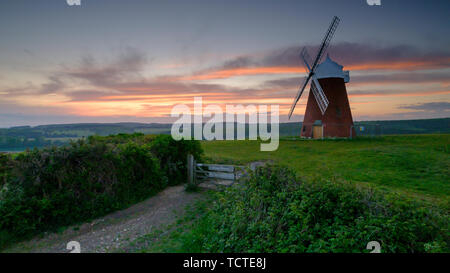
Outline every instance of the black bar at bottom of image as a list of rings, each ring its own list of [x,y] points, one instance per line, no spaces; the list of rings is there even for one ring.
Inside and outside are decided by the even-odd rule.
[[[58,266],[62,270],[68,267],[72,270],[95,269],[93,268],[105,269],[122,267],[127,265],[138,266],[145,272],[162,272],[159,270],[155,271],[156,268],[173,272],[312,272],[318,270],[334,270],[338,269],[363,272],[384,270],[396,267],[400,269],[417,268],[426,264],[428,268],[443,265],[448,260],[449,254],[277,254],[273,253],[267,254],[164,254],[157,253],[153,254],[124,254],[0,254],[0,263],[4,266],[9,263],[13,264],[16,269],[28,265],[27,261],[35,261],[45,265],[47,269],[58,270]]]

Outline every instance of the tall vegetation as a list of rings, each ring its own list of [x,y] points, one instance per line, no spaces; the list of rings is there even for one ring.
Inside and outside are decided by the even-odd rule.
[[[167,186],[184,182],[186,171],[186,154],[191,153],[198,158],[201,154],[200,145],[194,141],[174,141],[169,135],[147,136],[140,134],[103,137],[93,136],[87,139],[74,142],[69,146],[49,148],[24,152],[13,158],[3,155],[0,159],[0,179],[2,179],[0,197],[0,247],[8,241],[27,237],[43,231],[91,219],[140,201],[158,192]]]
[[[202,216],[191,224],[191,228],[176,237],[170,239],[178,242],[171,244],[179,247],[170,251],[191,252],[356,252],[367,252],[366,247],[369,241],[378,241],[381,245],[381,252],[449,252],[450,235],[449,230],[449,218],[447,212],[437,208],[429,207],[399,198],[389,198],[370,188],[357,187],[353,184],[324,181],[307,182],[299,180],[292,171],[284,167],[270,166],[258,169],[239,185],[216,195],[214,205]]]

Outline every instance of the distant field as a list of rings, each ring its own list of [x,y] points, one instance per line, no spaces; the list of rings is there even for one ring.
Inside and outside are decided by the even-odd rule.
[[[290,166],[295,169],[298,175],[308,179],[317,180],[344,180],[356,183],[369,184],[383,190],[441,204],[449,208],[450,184],[450,134],[436,134],[434,135],[420,135],[386,136],[378,138],[361,138],[353,140],[315,140],[287,139],[281,140],[278,151],[272,152],[261,152],[259,142],[253,141],[203,141],[202,145],[204,149],[206,158],[209,162],[224,163],[246,163],[259,160],[270,160],[274,162]]]
[[[59,146],[66,145],[72,140],[93,135],[107,136],[121,133],[130,134],[138,132],[146,134],[170,134],[171,130],[172,124],[123,123],[84,123],[79,124],[66,124],[44,125],[32,127],[28,126],[23,126],[7,128],[0,128],[0,151],[22,151],[28,148],[40,148],[50,146]],[[414,120],[380,121],[355,121],[355,128],[359,136],[374,136],[387,135],[410,134],[432,134],[437,133],[446,134],[450,134],[450,118],[443,118],[439,119]],[[297,136],[300,134],[301,122],[279,123],[279,133],[281,137],[292,136]],[[248,138],[248,123],[246,126],[246,138]]]

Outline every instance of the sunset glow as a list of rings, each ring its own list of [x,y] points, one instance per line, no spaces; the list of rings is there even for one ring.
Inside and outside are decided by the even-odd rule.
[[[286,115],[306,72],[298,54],[304,45],[313,57],[330,18],[337,13],[342,19],[342,24],[327,53],[350,73],[350,81],[347,86],[354,119],[394,119],[406,116],[413,118],[447,117],[450,113],[449,107],[437,110],[419,106],[426,102],[438,102],[450,106],[450,37],[440,32],[440,28],[448,29],[448,21],[428,20],[427,14],[415,13],[414,20],[397,12],[403,9],[398,3],[388,3],[382,8],[393,12],[387,15],[383,10],[360,4],[339,5],[334,1],[322,0],[334,8],[324,13],[319,0],[302,6],[298,0],[279,7],[275,20],[267,21],[266,16],[274,7],[264,2],[256,6],[244,2],[224,8],[213,2],[186,6],[181,2],[173,6],[163,3],[153,4],[129,1],[108,6],[108,2],[100,0],[86,3],[77,8],[69,8],[62,2],[55,5],[43,0],[41,5],[26,4],[22,1],[9,1],[0,8],[0,34],[3,38],[0,51],[0,126],[48,124],[48,116],[61,123],[91,120],[126,121],[170,122],[170,111],[175,104],[192,105],[194,97],[202,97],[205,104],[280,104],[281,122],[287,121]],[[308,90],[302,98],[291,121],[302,121]],[[175,18],[172,13],[158,12],[182,7],[184,16]],[[211,10],[222,11],[235,19],[211,15]],[[443,8],[436,3],[429,14],[443,13]],[[252,13],[241,13],[241,7],[251,5]],[[419,11],[422,6],[414,1],[409,8]],[[426,34],[435,37],[432,41],[417,37]],[[404,16],[409,24],[399,24],[399,16]],[[318,23],[313,27],[304,25],[311,19]],[[91,11],[109,9],[105,14]],[[383,13],[384,22],[376,20]],[[426,27],[420,21],[429,21]],[[175,20],[186,24],[174,24]]]

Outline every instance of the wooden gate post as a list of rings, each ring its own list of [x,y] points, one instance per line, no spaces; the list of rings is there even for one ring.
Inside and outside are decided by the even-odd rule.
[[[196,172],[197,168],[197,163],[194,157],[193,158],[193,183],[195,185],[197,185],[197,176]]]
[[[194,175],[195,169],[194,162],[194,158],[192,154],[188,154],[187,157],[187,183],[190,184],[194,184]]]

